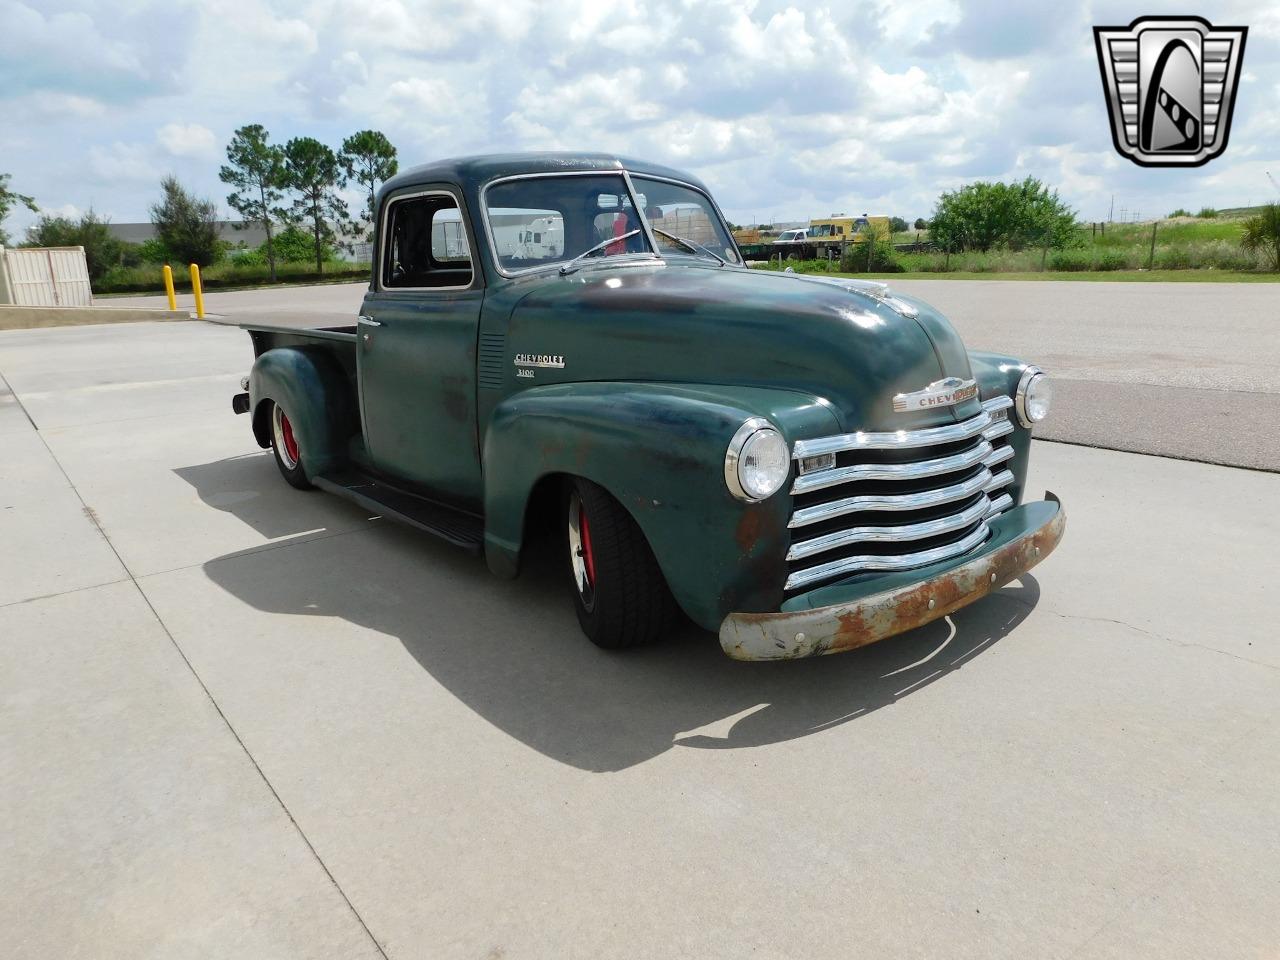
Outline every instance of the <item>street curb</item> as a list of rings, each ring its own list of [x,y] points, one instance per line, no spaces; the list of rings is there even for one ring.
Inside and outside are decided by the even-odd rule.
[[[190,314],[185,311],[131,307],[60,307],[0,305],[0,331],[100,324],[165,321],[183,321],[191,319]]]

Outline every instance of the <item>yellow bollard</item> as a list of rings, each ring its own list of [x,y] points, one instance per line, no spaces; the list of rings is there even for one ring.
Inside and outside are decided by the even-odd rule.
[[[167,263],[163,267],[163,278],[170,311],[175,311],[177,307],[172,269]]]
[[[196,310],[196,314],[197,318],[203,319],[205,315],[201,282],[200,275],[200,270],[198,264],[193,263],[189,265]]]

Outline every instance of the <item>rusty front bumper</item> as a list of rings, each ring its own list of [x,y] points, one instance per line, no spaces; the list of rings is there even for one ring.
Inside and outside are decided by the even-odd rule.
[[[993,592],[1038,564],[1053,551],[1062,537],[1066,517],[1057,498],[1048,493],[1046,501],[1024,504],[992,521],[993,536],[976,555],[913,572],[917,578],[898,576],[853,585],[821,588],[798,600],[803,605],[775,613],[732,613],[725,618],[719,632],[722,648],[729,657],[741,660],[790,659],[852,650],[922,625],[949,614]],[[891,578],[897,585],[871,594],[866,591]],[[825,605],[804,607],[806,599],[821,599]]]

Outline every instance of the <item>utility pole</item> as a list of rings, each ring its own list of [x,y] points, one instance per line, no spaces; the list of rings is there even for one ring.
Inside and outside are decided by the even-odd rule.
[[[1108,218],[1108,222],[1112,222],[1114,215],[1114,194],[1112,194],[1111,199],[1110,208]]]

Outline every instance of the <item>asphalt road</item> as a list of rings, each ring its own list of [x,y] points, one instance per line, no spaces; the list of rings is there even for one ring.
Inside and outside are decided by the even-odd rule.
[[[1033,444],[1031,488],[1057,491],[1070,517],[1062,546],[1029,577],[943,622],[850,654],[799,663],[739,664],[723,658],[713,635],[686,629],[653,648],[608,655],[584,641],[551,562],[510,583],[432,538],[384,523],[333,497],[290,489],[228,403],[252,356],[244,334],[222,326],[183,323],[0,332],[0,890],[0,940],[13,955],[34,957],[423,958],[727,957],[1176,958],[1270,956],[1280,937],[1280,647],[1271,613],[1280,475],[1041,442]]]
[[[970,348],[1006,352],[1035,363],[1053,375],[1058,391],[1052,417],[1039,430],[1040,437],[1100,447],[1270,470],[1280,468],[1280,284],[1047,282],[948,280],[896,281],[893,286],[932,303],[950,317]],[[335,285],[208,294],[207,308],[232,323],[255,321],[302,326],[350,323],[358,312],[365,284]],[[132,298],[111,302],[162,305],[163,298]]]

